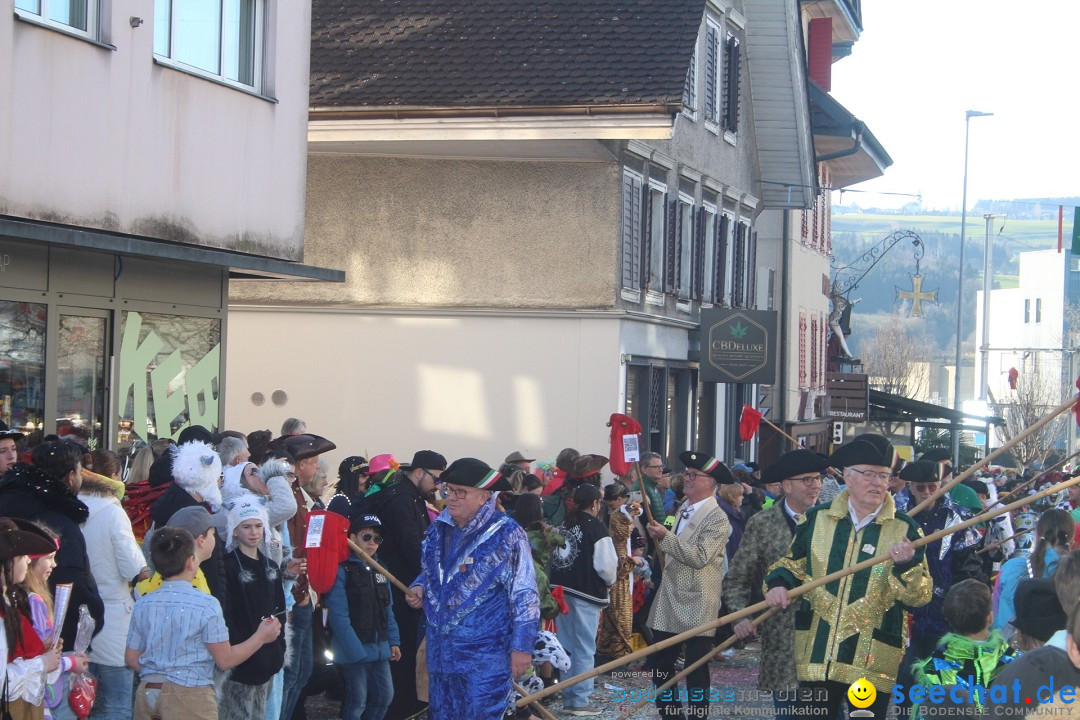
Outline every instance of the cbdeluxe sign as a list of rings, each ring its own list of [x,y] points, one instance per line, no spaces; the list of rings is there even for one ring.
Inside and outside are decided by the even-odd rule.
[[[714,308],[703,310],[701,314],[701,328],[702,346],[700,371],[702,381],[709,382],[760,384],[774,384],[776,373],[777,339],[777,312]]]

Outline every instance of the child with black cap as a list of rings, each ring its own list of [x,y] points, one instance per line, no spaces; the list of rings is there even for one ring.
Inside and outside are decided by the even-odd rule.
[[[391,608],[392,601],[388,580],[372,568],[353,551],[339,567],[334,585],[324,599],[333,633],[332,644],[335,665],[341,668],[345,683],[345,697],[341,712],[342,720],[380,720],[385,714],[394,694],[389,662],[401,659],[399,630]],[[363,500],[358,500],[350,509],[349,539],[374,559],[382,539],[382,523]]]

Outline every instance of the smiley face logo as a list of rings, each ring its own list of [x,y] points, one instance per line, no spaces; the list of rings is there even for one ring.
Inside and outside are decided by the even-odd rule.
[[[874,686],[863,677],[850,685],[847,695],[849,701],[855,708],[866,708],[873,704],[876,698],[876,690]]]

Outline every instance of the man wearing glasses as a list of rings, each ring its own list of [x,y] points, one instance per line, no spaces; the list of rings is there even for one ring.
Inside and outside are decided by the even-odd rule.
[[[787,608],[791,602],[789,590],[860,562],[886,553],[890,559],[800,596],[796,601],[794,654],[801,693],[809,689],[813,701],[800,703],[829,719],[835,718],[850,685],[863,678],[877,689],[876,699],[868,709],[880,720],[885,717],[905,647],[905,608],[921,607],[930,601],[933,588],[923,549],[911,546],[922,534],[917,522],[896,510],[887,486],[900,459],[886,437],[864,433],[836,450],[830,459],[833,466],[842,468],[846,487],[830,504],[811,508],[797,530],[787,554],[772,565],[764,581],[769,588],[765,598],[772,607]]]
[[[724,597],[729,611],[736,612],[760,600],[763,579],[770,566],[787,553],[797,527],[805,521],[807,510],[815,504],[822,487],[822,474],[828,463],[820,455],[805,449],[799,449],[783,455],[765,470],[761,479],[763,484],[776,484],[777,500],[770,506],[750,518],[724,581]],[[759,668],[758,689],[775,692],[774,700],[778,709],[794,704],[794,690],[798,682],[794,654],[795,610],[788,608],[761,624],[762,661]],[[735,624],[734,631],[743,640],[758,634],[749,617]]]
[[[433,720],[502,720],[512,693],[512,681],[528,671],[539,628],[539,599],[530,545],[524,530],[495,507],[495,493],[511,490],[508,480],[480,460],[463,457],[450,465],[442,475],[447,505],[432,525],[423,545],[422,569],[411,586],[413,593],[406,600],[411,607],[427,611],[427,664],[429,675],[429,717]]]
[[[643,453],[639,463],[641,472],[641,486],[631,477],[629,481],[628,489],[632,492],[644,490],[644,495],[648,500],[653,517],[659,522],[663,522],[667,515],[664,509],[663,499],[659,490],[659,486],[664,472],[664,463],[662,457],[656,452],[647,452]]]
[[[415,452],[411,463],[400,466],[395,481],[383,490],[368,497],[383,526],[384,542],[380,550],[380,557],[390,573],[406,581],[420,574],[422,541],[430,523],[424,497],[433,492],[440,476],[448,466],[444,455],[429,449]],[[399,628],[401,660],[390,664],[395,693],[385,718],[391,720],[407,718],[423,710],[424,704],[416,696],[416,656],[419,644],[418,635],[422,612],[408,606],[402,592],[393,586],[393,611]]]
[[[725,550],[731,528],[727,515],[716,502],[717,484],[733,484],[735,480],[728,468],[717,459],[700,452],[682,452],[678,459],[688,468],[684,474],[685,501],[677,508],[675,524],[671,530],[654,520],[648,523],[647,530],[665,556],[663,575],[648,617],[647,626],[651,628],[654,642],[658,642],[716,619],[721,605],[721,590],[726,557]],[[685,642],[654,653],[648,662],[657,688],[673,675],[680,648],[684,648],[685,665],[689,665],[711,651],[714,631],[707,630]],[[709,668],[707,663],[686,677],[686,695],[691,717],[708,717],[711,683]],[[656,697],[660,717],[684,717],[679,689],[674,687]]]

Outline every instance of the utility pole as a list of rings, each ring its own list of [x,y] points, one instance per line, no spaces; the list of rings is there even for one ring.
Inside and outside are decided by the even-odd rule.
[[[985,237],[983,283],[982,331],[981,336],[981,361],[980,384],[978,396],[981,401],[989,403],[989,356],[990,348],[989,337],[990,301],[992,286],[992,252],[991,227],[993,219],[999,216],[992,214],[985,214]]]

